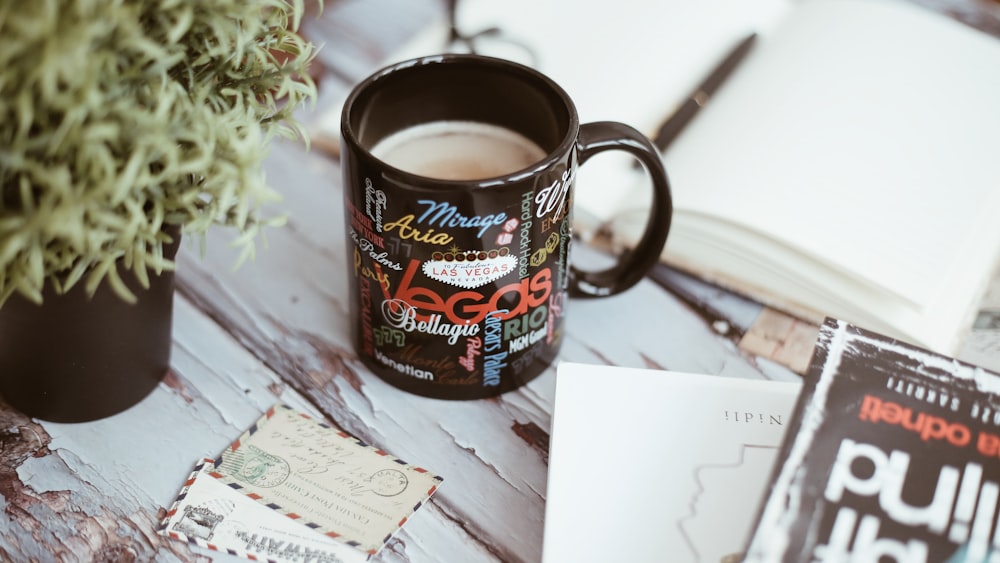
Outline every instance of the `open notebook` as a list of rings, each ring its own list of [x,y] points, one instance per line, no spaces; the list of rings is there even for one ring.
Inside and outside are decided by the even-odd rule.
[[[1000,72],[1000,41],[916,8],[887,2],[811,1],[798,6],[767,36],[665,155],[676,198],[675,226],[665,254],[668,262],[777,307],[816,319],[828,313],[945,353],[955,353],[995,268],[1000,242],[1000,173],[995,152],[1000,143]],[[582,205],[611,220],[625,241],[635,238],[627,227],[637,222],[626,209],[642,209],[642,199],[627,192],[607,198],[608,189]]]
[[[751,30],[760,38],[746,60],[664,155],[675,198],[675,222],[663,258],[670,264],[818,324],[825,315],[833,316],[946,353],[954,353],[972,321],[1000,250],[1000,180],[996,151],[1000,144],[1000,71],[1000,41],[900,0],[708,0],[701,2],[622,0],[604,3],[461,0],[458,22],[466,33],[496,25],[510,43],[529,47],[495,51],[534,65],[561,84],[577,102],[582,121],[619,120],[650,134],[719,59]],[[576,195],[577,232],[585,237],[604,226],[625,246],[634,241],[648,206],[644,176],[631,168],[628,157],[600,156],[582,167]],[[397,58],[443,51],[441,30],[431,31],[436,40],[398,54]]]

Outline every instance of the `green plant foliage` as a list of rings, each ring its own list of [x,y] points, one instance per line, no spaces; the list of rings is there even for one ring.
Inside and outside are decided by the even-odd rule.
[[[80,281],[92,292],[100,283],[110,283],[124,299],[133,299],[114,266],[118,261],[145,286],[148,273],[174,267],[162,254],[166,225],[182,226],[186,234],[203,235],[213,224],[234,227],[242,259],[252,256],[254,242],[262,226],[279,222],[281,218],[263,217],[262,205],[277,199],[279,194],[266,184],[261,164],[273,135],[305,136],[291,114],[302,103],[315,98],[315,86],[305,71],[315,48],[296,34],[303,11],[302,0],[0,0],[0,305],[15,291],[38,302],[45,282],[62,292]]]

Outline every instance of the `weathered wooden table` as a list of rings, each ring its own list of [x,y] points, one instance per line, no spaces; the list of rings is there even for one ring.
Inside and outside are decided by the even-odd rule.
[[[379,561],[538,561],[542,547],[548,441],[555,379],[553,368],[519,391],[492,400],[449,402],[411,396],[386,385],[359,363],[349,343],[340,170],[337,160],[318,150],[279,141],[267,162],[269,181],[286,194],[287,227],[270,231],[256,262],[233,272],[234,257],[223,231],[210,235],[204,258],[194,245],[182,250],[178,274],[172,369],[156,391],[133,409],[99,422],[70,425],[38,422],[0,405],[0,559],[14,561],[171,561],[236,559],[163,538],[153,533],[196,459],[217,454],[278,399],[320,415],[358,437],[446,477],[441,490],[379,554]],[[562,360],[657,368],[736,377],[790,379],[798,376],[777,362],[746,352],[739,343],[761,317],[761,307],[665,269],[627,293],[611,299],[572,302]],[[309,30],[324,46],[321,106],[342,96],[353,83],[373,70],[381,59],[445,9],[434,0],[341,0],[329,4],[321,19],[309,21]],[[995,369],[1000,367],[1000,293],[994,288],[960,357]],[[1000,36],[1000,4],[986,0],[927,2],[933,7]],[[594,416],[602,416],[601,404],[594,404]]]

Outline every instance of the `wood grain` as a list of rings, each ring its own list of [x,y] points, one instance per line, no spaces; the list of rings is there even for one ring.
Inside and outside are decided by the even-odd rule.
[[[521,390],[494,399],[471,402],[449,402],[407,395],[385,384],[362,365],[349,345],[346,267],[339,163],[320,152],[279,140],[266,163],[268,179],[284,193],[288,226],[270,231],[254,263],[233,272],[235,254],[228,246],[232,233],[214,232],[207,238],[205,255],[189,240],[179,259],[172,370],[154,393],[136,407],[110,418],[88,424],[64,425],[34,421],[0,405],[0,560],[16,561],[239,561],[155,535],[156,525],[197,459],[216,454],[278,399],[325,418],[363,440],[445,476],[443,487],[378,556],[378,561],[538,561],[541,552],[547,474],[546,469],[555,378],[553,368]],[[675,279],[685,290],[671,292],[649,279],[618,298],[571,302],[563,360],[668,369],[735,377],[793,379],[798,376],[774,362],[742,351],[737,344],[759,313],[760,307],[693,280]],[[324,41],[321,103],[330,103],[373,69],[384,56],[444,9],[434,0],[338,0],[307,28]],[[966,354],[995,363],[1000,356],[1000,329],[984,326],[972,335]],[[999,35],[996,4],[974,11],[977,24]],[[956,11],[972,10],[975,3],[963,2]]]

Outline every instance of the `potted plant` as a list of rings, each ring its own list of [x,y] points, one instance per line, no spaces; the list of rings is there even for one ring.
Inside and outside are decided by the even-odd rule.
[[[174,256],[181,232],[197,237],[216,224],[233,228],[242,261],[253,256],[254,242],[261,228],[281,222],[261,209],[278,195],[264,180],[262,162],[273,134],[305,137],[292,112],[316,95],[315,87],[306,70],[316,50],[296,32],[304,9],[302,0],[141,0],[33,2],[0,1],[0,220],[0,395],[27,414],[58,421],[90,420],[118,412],[142,399],[165,375],[169,358]]]

